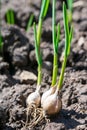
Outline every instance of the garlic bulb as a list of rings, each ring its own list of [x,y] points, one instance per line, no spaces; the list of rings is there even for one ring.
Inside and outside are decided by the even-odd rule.
[[[40,104],[41,99],[39,89],[40,91],[40,87],[37,87],[36,91],[32,93],[27,97],[26,102],[27,106],[31,106],[33,103],[37,108]]]
[[[47,97],[43,103],[42,106],[43,109],[46,114],[51,115],[58,113],[61,109],[62,107],[62,102],[58,94],[58,91],[55,92],[55,93]]]
[[[47,97],[54,93],[56,89],[55,85],[54,87],[52,87],[47,91],[44,93],[43,94],[41,100],[41,104],[43,104],[43,103]]]

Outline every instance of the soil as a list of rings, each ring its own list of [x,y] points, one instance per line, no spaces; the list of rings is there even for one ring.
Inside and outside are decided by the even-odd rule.
[[[26,111],[25,113],[26,105],[26,99],[29,94],[34,91],[36,87],[37,73],[37,64],[35,54],[34,40],[33,27],[30,28],[29,32],[26,32],[27,23],[29,18],[32,12],[34,15],[34,21],[38,24],[38,20],[40,11],[40,7],[41,1],[39,0],[34,1],[28,0],[29,1],[19,0],[1,0],[1,34],[3,38],[3,51],[0,55],[0,130],[28,130],[28,128],[25,128],[23,122],[26,122]],[[87,130],[87,1],[78,0],[78,1],[74,0],[73,9],[73,23],[74,31],[70,55],[68,59],[67,64],[63,86],[61,93],[62,101],[63,106],[61,112],[55,115],[56,116],[49,117],[51,123],[46,123],[40,124],[40,123],[30,130]],[[49,8],[48,13],[43,23],[41,45],[43,60],[43,77],[41,90],[41,94],[50,88],[51,82],[53,56],[52,33],[52,10],[52,6],[51,2]],[[64,33],[62,15],[62,2],[57,0],[56,7],[57,15],[56,19],[56,23],[60,22],[61,28],[61,41],[59,45],[59,60],[58,58],[59,67],[58,78],[60,73],[62,60],[62,52],[64,48]],[[11,8],[14,10],[15,25],[8,25],[6,22],[6,11]]]

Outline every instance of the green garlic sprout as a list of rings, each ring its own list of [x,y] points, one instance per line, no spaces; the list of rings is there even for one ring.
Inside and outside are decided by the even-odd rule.
[[[9,24],[13,24],[14,26],[15,22],[14,13],[12,9],[9,9],[6,14],[6,22]]]

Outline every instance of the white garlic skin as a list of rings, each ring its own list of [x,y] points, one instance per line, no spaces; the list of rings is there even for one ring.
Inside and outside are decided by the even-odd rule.
[[[46,98],[42,105],[42,107],[45,113],[49,115],[53,115],[57,113],[59,113],[59,112],[62,108],[62,102],[59,96],[55,93],[47,97],[47,100]]]
[[[47,98],[49,96],[55,92],[56,88],[57,87],[51,87],[49,90],[44,93],[43,94],[41,100],[41,104],[43,104],[43,103]]]
[[[37,108],[40,104],[41,98],[40,96],[40,93],[37,89],[36,91],[32,93],[27,97],[26,102],[27,106],[31,106],[33,103]]]

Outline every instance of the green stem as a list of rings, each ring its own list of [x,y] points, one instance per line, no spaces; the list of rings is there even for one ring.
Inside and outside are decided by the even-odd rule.
[[[36,43],[37,48],[36,46],[37,51],[37,55],[38,67],[38,74],[37,85],[39,86],[41,84],[42,76],[42,57],[41,59],[42,55],[41,57],[40,44],[41,39],[42,27],[42,23],[45,16],[46,16],[49,4],[49,0],[43,0],[42,3],[42,5],[40,14],[38,26],[37,31],[36,41],[37,45]]]
[[[37,31],[38,29],[37,34],[37,43],[40,48],[40,46],[41,35],[42,29],[42,21],[44,20],[40,19],[39,22],[38,27]]]
[[[42,65],[38,65],[38,77],[37,82],[37,86],[41,85],[42,75]]]
[[[11,24],[10,13],[10,11],[7,11],[6,17],[7,19],[7,23],[10,24]]]
[[[70,46],[72,38],[72,32],[73,32],[72,27],[69,32],[68,18],[67,15],[66,5],[63,1],[63,19],[64,23],[65,37],[65,49],[64,60],[62,64],[62,68],[61,73],[59,78],[58,87],[59,91],[62,87],[64,76],[64,74],[66,66],[67,59],[70,52]]]
[[[52,34],[53,38],[53,41],[54,53],[56,53],[56,36],[55,23],[55,14],[56,16],[55,6],[56,0],[53,0],[53,4],[52,17],[52,26],[53,36]]]
[[[14,18],[14,14],[13,10],[10,10],[10,16],[11,24],[14,24],[15,23]]]
[[[61,73],[59,78],[58,87],[59,91],[62,87],[62,85],[64,77],[64,72],[66,67],[67,57],[64,57],[64,61],[63,61]]]
[[[37,40],[37,46],[36,44],[38,51],[37,49],[37,53],[35,54],[37,54],[38,68],[38,74],[37,85],[38,87],[41,83],[42,77],[42,62],[40,62],[41,60],[40,45],[41,35],[42,23],[42,19],[39,20],[38,28],[37,31],[38,29],[36,37],[37,36],[36,38]]]
[[[52,85],[53,87],[56,83],[57,76],[58,70],[58,62],[57,64],[58,60],[57,62],[58,56],[57,52],[56,54],[55,52],[54,54],[53,67],[53,72],[52,81]]]
[[[39,22],[38,27],[37,31],[38,29],[37,34],[37,41],[38,49],[39,57],[41,55],[40,50],[40,43],[41,37],[42,25],[42,21],[44,20],[40,19]],[[42,63],[40,64],[38,64],[38,74],[37,85],[38,87],[41,83],[42,77]]]
[[[27,29],[26,27],[26,32],[29,32],[30,27],[31,27],[33,22],[34,16],[32,13],[28,22]]]
[[[53,45],[54,51],[53,64],[53,70],[52,81],[52,85],[53,87],[56,83],[57,78],[58,66],[58,62],[57,64],[58,60],[57,62],[58,56],[58,52],[57,54],[58,50],[57,51],[58,47],[57,45],[56,47],[56,37],[57,39],[56,34],[55,23],[55,19],[56,13],[55,8],[56,0],[53,0],[53,4],[52,15],[52,29],[53,33],[52,31]]]

